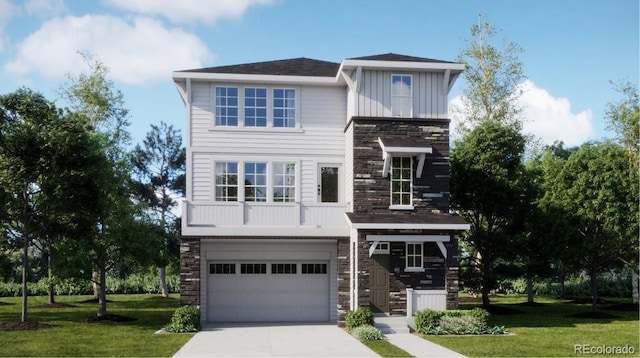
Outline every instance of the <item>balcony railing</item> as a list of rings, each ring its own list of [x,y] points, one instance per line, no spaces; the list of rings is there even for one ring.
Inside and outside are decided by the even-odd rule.
[[[336,203],[277,203],[235,202],[194,203],[185,201],[182,206],[183,228],[183,234],[191,234],[202,233],[208,229],[237,229],[261,228],[265,229],[278,228],[318,229],[336,231],[348,235],[348,229],[345,217],[346,204]]]

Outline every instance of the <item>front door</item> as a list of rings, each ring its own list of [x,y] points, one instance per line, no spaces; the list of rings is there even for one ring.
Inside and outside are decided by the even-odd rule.
[[[383,312],[388,313],[390,309],[389,308],[389,254],[378,254],[372,256],[370,276],[370,308],[375,312]]]

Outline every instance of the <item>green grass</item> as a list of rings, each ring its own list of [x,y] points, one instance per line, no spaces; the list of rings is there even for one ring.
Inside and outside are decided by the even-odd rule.
[[[601,311],[620,317],[611,319],[591,319],[568,317],[568,315],[592,311],[589,304],[575,304],[548,298],[536,298],[536,302],[543,304],[539,306],[527,306],[520,304],[526,301],[526,297],[521,295],[492,298],[492,304],[523,311],[523,314],[503,315],[492,315],[494,325],[503,325],[514,335],[490,336],[423,336],[428,340],[470,357],[504,357],[508,356],[531,357],[576,356],[575,345],[581,345],[619,347],[632,346],[635,352],[632,356],[638,356],[640,352],[640,326],[637,312],[630,312],[607,310],[602,307]],[[477,306],[477,304],[463,304],[460,308],[469,308]]]
[[[362,343],[369,348],[379,355],[384,358],[389,357],[413,357],[412,355],[392,344],[387,341],[383,340],[361,340]]]
[[[0,331],[0,356],[146,356],[169,357],[179,350],[194,334],[155,334],[155,332],[170,322],[172,314],[179,305],[179,300],[175,296],[168,300],[156,300],[157,295],[108,295],[108,313],[137,319],[129,322],[107,323],[88,323],[87,319],[96,316],[97,308],[96,303],[81,303],[91,296],[57,296],[56,302],[73,305],[73,307],[57,308],[37,308],[37,306],[46,303],[46,297],[29,297],[29,320],[55,326],[50,328],[26,331]],[[21,298],[0,298],[0,322],[10,322],[19,321],[21,316]]]

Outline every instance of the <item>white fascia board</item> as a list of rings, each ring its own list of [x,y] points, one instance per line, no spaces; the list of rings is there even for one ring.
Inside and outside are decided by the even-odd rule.
[[[430,155],[432,152],[432,147],[403,147],[385,146],[382,139],[379,136],[378,141],[380,146],[383,152],[397,156],[405,155],[409,155],[413,156],[425,153]]]
[[[386,223],[388,224],[380,223],[351,223],[352,228],[361,230],[364,229],[377,229],[392,230],[413,229],[436,230],[443,230],[464,231],[470,229],[470,224],[436,224],[424,223],[420,224],[404,223]]]
[[[338,76],[334,77],[306,76],[266,75],[242,74],[214,73],[190,72],[172,72],[172,79],[175,81],[181,79],[189,78],[193,80],[221,81],[255,83],[271,83],[294,84],[305,85],[303,84],[316,85],[339,85]]]
[[[423,62],[393,61],[383,61],[361,60],[344,60],[341,65],[341,71],[343,68],[355,68],[359,66],[368,69],[374,68],[399,70],[442,71],[449,70],[462,72],[465,68],[465,64],[455,63]]]
[[[377,235],[373,234],[371,235],[366,235],[366,241],[380,242],[450,242],[450,235]]]
[[[265,237],[265,239],[271,237],[291,237],[295,236],[302,237],[349,237],[349,229],[347,226],[343,227],[323,227],[319,228],[315,226],[301,226],[295,227],[273,226],[220,226],[216,227],[206,226],[194,226],[182,225],[182,236],[224,236],[231,237],[246,236]]]

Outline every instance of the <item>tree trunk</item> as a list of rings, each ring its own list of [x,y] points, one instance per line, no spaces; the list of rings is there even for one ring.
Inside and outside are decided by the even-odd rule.
[[[98,272],[95,270],[93,270],[92,273],[92,278],[93,294],[95,300],[96,298],[96,301],[99,297],[99,281]]]
[[[590,273],[591,292],[592,294],[592,310],[595,312],[597,309],[598,298],[597,285],[597,275],[594,269]]]
[[[23,250],[22,265],[23,263],[22,272],[22,307],[21,322],[27,322],[28,316],[28,308],[27,310],[28,302],[28,289],[27,285],[28,275],[28,248],[29,244],[28,233],[24,233],[23,242]]]
[[[166,266],[165,268],[164,266],[159,268],[160,284],[161,291],[162,297],[166,297],[165,298],[169,297],[169,293],[168,288],[166,282]]]
[[[566,289],[565,285],[566,273],[564,266],[565,265],[561,265],[560,270],[558,277],[559,285],[559,297],[561,298],[565,298],[566,296]]]
[[[481,289],[482,295],[482,304],[484,308],[488,308],[490,304],[490,297],[489,299],[490,290],[487,285],[483,284]]]
[[[106,274],[105,265],[101,263],[98,269],[99,278],[98,291],[98,311],[97,316],[102,318],[106,317],[107,313],[106,290]]]
[[[527,301],[529,304],[533,304],[534,302],[534,294],[533,283],[533,279],[532,275],[528,274],[527,275]]]
[[[48,303],[50,304],[54,304],[55,302],[54,286],[53,277],[52,260],[52,256],[51,249],[47,256],[48,270],[48,285],[47,289],[48,293]]]

